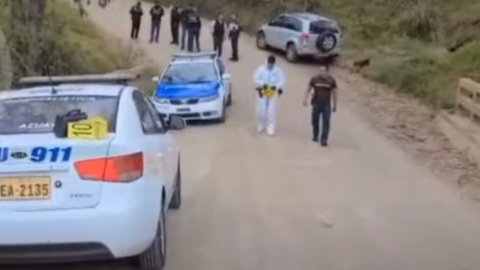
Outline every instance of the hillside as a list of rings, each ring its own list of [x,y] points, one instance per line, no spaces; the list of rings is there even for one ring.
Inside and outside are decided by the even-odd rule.
[[[131,67],[139,59],[140,55],[130,47],[109,38],[85,17],[81,17],[78,8],[65,1],[46,1],[45,9],[41,28],[33,30],[25,26],[22,21],[27,20],[25,14],[19,14],[20,22],[12,26],[11,15],[12,11],[11,6],[14,1],[0,1],[0,27],[6,39],[12,64],[14,81],[22,76],[51,74],[56,75],[100,73]],[[20,3],[16,0],[14,4],[20,4],[25,11],[28,2]]]
[[[184,2],[193,2],[207,17],[222,12],[227,15],[235,13],[240,17],[246,29],[253,33],[260,23],[283,11],[302,11],[306,10],[320,13],[337,19],[342,27],[344,33],[345,47],[344,58],[348,60],[371,58],[371,65],[360,71],[367,77],[392,87],[401,92],[413,95],[438,108],[452,106],[454,87],[459,76],[466,76],[480,80],[480,2],[476,0],[261,0],[196,0],[190,1],[184,0]]]

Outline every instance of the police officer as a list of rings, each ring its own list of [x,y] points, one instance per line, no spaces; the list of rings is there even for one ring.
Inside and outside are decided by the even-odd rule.
[[[179,10],[177,6],[173,6],[170,17],[170,24],[171,28],[172,40],[171,44],[173,44],[178,45],[179,31],[180,19],[180,15]]]
[[[272,136],[275,134],[276,114],[276,106],[277,100],[283,93],[282,87],[285,85],[285,77],[283,72],[280,68],[276,66],[276,60],[274,56],[270,55],[267,60],[266,64],[262,65],[255,70],[254,79],[258,95],[257,100],[257,130],[260,134],[266,127],[268,135]]]
[[[143,15],[143,10],[141,6],[141,2],[139,1],[137,4],[130,9],[130,13],[132,21],[131,39],[138,39],[138,34],[140,29],[141,23],[141,19]]]
[[[192,4],[189,4],[185,7],[184,7],[180,13],[181,34],[181,49],[184,50],[185,48],[185,40],[187,36],[188,32],[188,21],[191,11],[192,13],[193,8]]]
[[[160,5],[158,0],[157,0],[152,8],[151,7],[150,13],[152,22],[151,23],[151,28],[150,43],[154,42],[158,43],[159,39],[159,34],[161,25],[161,21],[164,14],[164,9]]]
[[[220,14],[217,19],[213,22],[211,28],[211,33],[213,38],[213,42],[214,52],[215,50],[220,58],[222,55],[223,45],[226,35],[226,24],[224,20],[224,15]]]
[[[336,80],[328,73],[329,67],[322,64],[319,74],[313,77],[310,82],[307,89],[304,100],[304,106],[308,106],[308,99],[311,97],[312,112],[311,117],[313,132],[313,141],[318,142],[319,133],[320,117],[322,122],[321,141],[321,145],[325,147],[328,146],[328,141],[330,126],[331,113],[336,112],[337,104],[337,85]]]
[[[241,30],[241,27],[236,16],[237,15],[232,15],[231,21],[229,25],[229,38],[231,42],[232,50],[232,55],[230,59],[230,60],[234,61],[238,61],[238,42]]]
[[[200,52],[200,43],[199,38],[202,25],[201,24],[201,20],[198,14],[198,10],[195,8],[193,8],[191,13],[189,14],[189,18],[187,23],[188,35],[188,47],[187,45],[188,52],[192,52],[193,50],[193,46],[195,45],[197,52]]]

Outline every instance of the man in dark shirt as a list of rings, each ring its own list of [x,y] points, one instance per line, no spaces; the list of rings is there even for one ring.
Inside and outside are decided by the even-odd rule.
[[[173,44],[178,45],[179,31],[180,18],[180,14],[177,6],[173,6],[170,17],[171,22],[171,28],[172,40],[171,44]]]
[[[232,15],[230,24],[229,25],[229,38],[231,42],[232,50],[232,55],[230,59],[230,60],[234,61],[238,61],[238,42],[241,31],[241,27],[237,18],[236,15]]]
[[[154,3],[156,4],[151,8],[150,13],[152,22],[151,29],[150,43],[154,42],[154,40],[157,44],[159,40],[159,34],[161,25],[161,21],[164,14],[164,10],[160,5],[158,0]]]
[[[193,7],[191,4],[189,4],[185,7],[184,7],[180,13],[181,32],[181,49],[184,50],[185,48],[185,40],[187,36],[188,30],[188,20],[192,11]]]
[[[214,51],[216,51],[217,52],[219,57],[223,56],[222,55],[223,47],[223,43],[225,39],[227,30],[226,28],[226,24],[224,20],[224,17],[221,13],[216,20],[212,23],[212,28],[211,30],[213,39]]]
[[[198,14],[198,10],[194,7],[191,12],[187,23],[188,35],[188,52],[192,52],[193,50],[193,46],[195,45],[197,52],[200,52],[200,46],[199,37],[201,29],[201,20]]]
[[[313,130],[313,141],[318,142],[320,118],[322,115],[322,122],[321,145],[325,147],[328,145],[328,138],[329,134],[331,111],[336,112],[337,102],[337,86],[336,81],[328,72],[328,66],[321,66],[320,73],[312,78],[307,89],[304,100],[304,106],[308,106],[308,100],[311,96],[312,113],[311,118]]]
[[[140,29],[141,23],[141,18],[143,15],[143,11],[141,6],[141,2],[139,1],[137,4],[130,9],[130,13],[132,21],[132,25],[131,36],[132,39],[138,39],[138,34]]]

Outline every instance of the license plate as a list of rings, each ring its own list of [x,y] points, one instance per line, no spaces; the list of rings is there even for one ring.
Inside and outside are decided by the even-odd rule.
[[[50,199],[51,195],[51,181],[50,177],[44,176],[46,177],[22,177],[0,178],[0,200],[45,200]]]
[[[180,108],[176,110],[178,111],[176,112],[190,112],[190,108]]]

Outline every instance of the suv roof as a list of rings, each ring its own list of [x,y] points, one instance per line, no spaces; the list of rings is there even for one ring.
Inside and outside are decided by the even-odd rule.
[[[335,21],[331,19],[317,14],[311,13],[288,13],[285,15],[295,16],[295,17],[310,21],[317,21],[321,20],[330,21]]]

